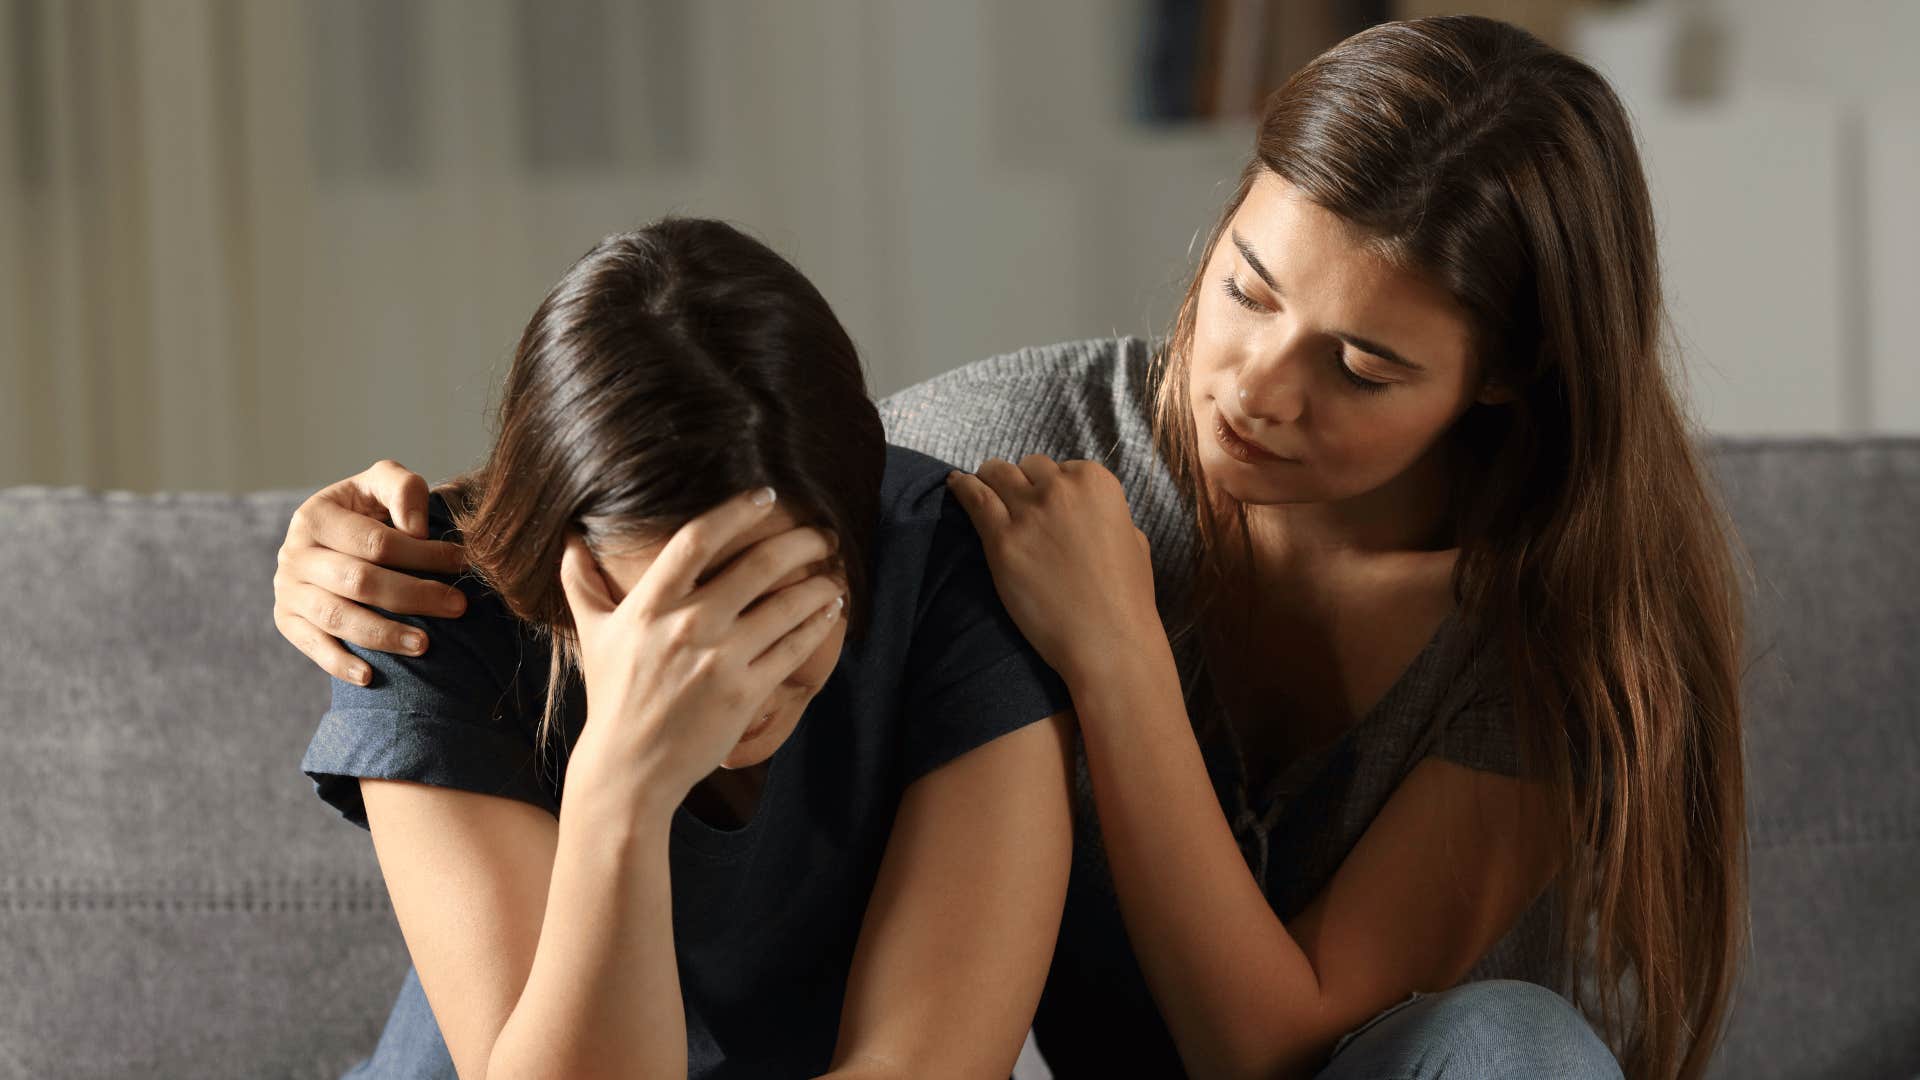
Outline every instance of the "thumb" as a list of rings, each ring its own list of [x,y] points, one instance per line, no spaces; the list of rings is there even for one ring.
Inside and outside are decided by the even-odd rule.
[[[615,608],[600,570],[579,532],[568,530],[560,566],[560,582],[574,620],[576,631],[584,637],[595,626],[613,612]]]
[[[395,529],[424,540],[428,534],[428,516],[429,488],[423,477],[390,459],[384,459],[360,474],[360,495],[385,510]]]

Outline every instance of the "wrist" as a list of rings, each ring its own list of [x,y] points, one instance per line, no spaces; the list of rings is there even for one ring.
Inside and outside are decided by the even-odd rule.
[[[1095,640],[1090,636],[1086,646],[1068,655],[1059,673],[1077,700],[1083,694],[1104,693],[1113,688],[1143,687],[1171,673],[1176,686],[1178,677],[1167,637],[1156,616],[1149,626],[1130,625]]]
[[[685,799],[687,790],[644,761],[605,761],[601,756],[577,753],[578,748],[568,767],[562,805],[566,813],[590,822],[594,828],[608,830],[609,835],[630,836],[636,839],[657,833],[663,835],[670,826],[673,813]]]

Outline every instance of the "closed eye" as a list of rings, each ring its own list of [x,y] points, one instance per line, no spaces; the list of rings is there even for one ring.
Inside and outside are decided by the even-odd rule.
[[[1237,304],[1243,307],[1256,312],[1266,310],[1261,305],[1246,295],[1240,288],[1231,275],[1223,279],[1222,284],[1228,296]]]

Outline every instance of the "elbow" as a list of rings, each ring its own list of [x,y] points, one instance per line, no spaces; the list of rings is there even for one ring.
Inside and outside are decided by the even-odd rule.
[[[460,1080],[634,1080],[641,1077],[656,1080],[661,1077],[687,1077],[688,1065],[684,1052],[674,1060],[653,1060],[641,1067],[629,1060],[610,1060],[609,1056],[587,1052],[558,1052],[551,1046],[524,1048],[503,1045],[500,1040],[487,1060],[482,1077],[471,1077],[462,1071]]]
[[[1210,1064],[1199,1064],[1189,1069],[1192,1075],[1205,1075],[1242,1080],[1311,1080],[1324,1066],[1332,1044],[1310,1046],[1294,1043],[1278,1046],[1265,1042],[1258,1046],[1250,1045],[1237,1052],[1230,1051]]]
[[[1323,1069],[1340,1035],[1328,1032],[1309,1005],[1295,1009],[1266,1011],[1259,1015],[1238,1014],[1214,1030],[1209,1046],[1190,1052],[1183,1046],[1180,1054],[1189,1075],[1229,1078],[1235,1080],[1307,1080]]]

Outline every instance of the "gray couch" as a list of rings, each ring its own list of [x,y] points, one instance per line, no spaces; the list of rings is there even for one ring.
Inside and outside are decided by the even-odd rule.
[[[326,678],[277,637],[268,618],[274,553],[298,494],[134,496],[19,487],[0,496],[0,1077],[333,1077],[372,1044],[407,961],[367,839],[313,797],[296,763],[326,699]],[[1920,441],[1723,443],[1714,458],[1757,570],[1748,724],[1754,949],[1718,1074],[1730,1077],[1887,1077],[1920,1073],[1920,562]]]

